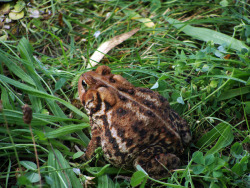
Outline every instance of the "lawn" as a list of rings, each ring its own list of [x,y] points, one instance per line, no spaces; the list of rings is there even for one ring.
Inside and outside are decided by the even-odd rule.
[[[250,187],[250,128],[249,124],[250,114],[250,54],[249,50],[250,36],[249,13],[250,7],[247,0],[196,0],[184,1],[139,0],[131,1],[120,0],[78,1],[53,0],[22,1],[0,0],[0,151],[0,187],[104,187],[144,187],[148,186],[157,187]],[[97,148],[95,157],[88,161],[80,159],[90,141],[91,135],[88,117],[78,97],[77,83],[81,74],[94,69],[99,65],[108,65],[114,74],[120,74],[136,87],[148,88],[158,92],[168,100],[172,108],[188,122],[192,135],[192,140],[182,156],[182,165],[177,169],[169,172],[169,175],[161,179],[150,177],[140,166],[132,171],[114,167],[104,160],[102,149]],[[105,55],[99,59],[93,54],[101,49],[103,42],[112,41]],[[118,45],[116,35],[126,36]],[[134,30],[133,34],[125,35]]]

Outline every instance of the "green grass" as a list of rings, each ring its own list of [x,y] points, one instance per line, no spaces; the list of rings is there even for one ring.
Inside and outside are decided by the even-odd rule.
[[[249,153],[250,135],[250,75],[249,44],[250,40],[249,7],[246,1],[217,0],[213,1],[172,1],[162,2],[158,0],[150,1],[121,1],[37,1],[33,6],[44,13],[38,18],[29,18],[27,3],[25,9],[25,15],[22,19],[9,23],[10,29],[0,29],[0,34],[8,36],[7,40],[0,39],[0,86],[2,106],[0,110],[0,187],[16,187],[24,185],[31,187],[39,187],[39,178],[34,149],[29,126],[23,122],[22,106],[27,103],[32,107],[33,115],[31,125],[36,144],[43,187],[81,187],[81,183],[85,184],[93,182],[95,187],[126,187],[140,185],[179,187],[248,187],[250,180],[250,157]],[[140,31],[130,38],[110,51],[100,63],[110,66],[114,74],[120,74],[137,87],[152,88],[168,99],[172,107],[188,121],[193,137],[191,145],[187,149],[181,168],[162,180],[151,179],[140,167],[133,172],[113,167],[105,162],[100,149],[92,162],[79,159],[82,152],[76,150],[76,146],[83,151],[88,144],[90,137],[88,118],[77,98],[77,81],[80,74],[89,70],[85,68],[89,62],[89,58],[100,44],[118,35],[129,31],[140,26]],[[149,27],[141,20],[135,17],[135,13],[149,19],[154,23],[154,27]],[[94,32],[101,31],[100,37],[94,38]]]

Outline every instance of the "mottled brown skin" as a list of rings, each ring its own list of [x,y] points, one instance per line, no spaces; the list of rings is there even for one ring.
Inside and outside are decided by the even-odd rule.
[[[156,92],[149,89],[143,88],[135,87],[120,75],[111,74],[110,68],[106,66],[100,66],[94,71],[90,71],[83,74],[80,78],[78,84],[79,97],[85,108],[89,116],[91,127],[92,137],[87,149],[85,156],[88,159],[92,157],[96,148],[102,146],[106,160],[114,166],[128,168],[135,166],[139,164],[152,176],[161,176],[167,174],[166,170],[163,166],[173,170],[179,166],[180,160],[178,156],[182,154],[183,150],[183,146],[189,143],[191,139],[189,128],[185,120],[180,117],[176,112],[171,109],[167,100]]]

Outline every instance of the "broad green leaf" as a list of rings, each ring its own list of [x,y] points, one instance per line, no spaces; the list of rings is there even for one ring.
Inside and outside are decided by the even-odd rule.
[[[73,159],[75,159],[79,158],[86,153],[80,151],[78,152],[73,155]]]
[[[101,175],[103,176],[98,177],[98,186],[96,187],[101,188],[114,188],[115,186],[114,182],[106,175]]]
[[[215,88],[217,87],[218,83],[218,81],[214,80],[213,79],[210,83],[210,87]]]
[[[241,162],[236,163],[232,168],[231,170],[235,173],[239,175],[243,175],[245,171],[249,171],[249,167],[248,166],[250,158],[249,154],[248,156],[244,156],[240,161]]]
[[[141,171],[138,171],[134,173],[132,177],[130,182],[131,186],[135,187],[142,183],[142,182],[146,177],[147,179],[147,175]]]
[[[236,142],[236,144],[235,142],[231,148],[230,153],[235,157],[236,157],[242,154],[243,150],[243,149],[242,145],[238,142]]]
[[[33,183],[39,182],[40,178],[39,174],[37,173],[31,172],[27,172],[25,175],[29,180],[32,184]]]
[[[187,24],[183,22],[167,17],[165,17],[168,22],[178,29],[180,29],[185,33],[190,36],[206,42],[211,41],[212,41],[217,44],[224,45],[226,44],[226,46],[230,47],[238,51],[239,51],[244,48],[249,49],[249,47],[243,43],[243,42],[231,37],[227,35],[210,29],[198,27],[194,27]]]
[[[24,16],[24,10],[20,12],[10,12],[9,14],[9,18],[13,20],[18,20],[23,18]]]
[[[45,134],[47,138],[58,138],[65,135],[76,132],[76,131],[81,130],[90,126],[89,125],[88,123],[82,123],[80,124],[76,124],[66,125],[52,131]]]
[[[223,176],[223,173],[220,171],[213,171],[213,177],[217,178]]]
[[[209,154],[211,155],[206,155],[205,158],[205,165],[207,166],[212,164],[215,160],[215,158],[213,154]]]
[[[194,174],[197,174],[195,175],[200,174],[204,171],[205,167],[202,165],[197,165],[193,167],[193,170]]]
[[[193,152],[192,158],[195,163],[204,165],[205,163],[205,159],[202,152],[198,151],[197,150],[194,154]]]
[[[229,145],[233,142],[234,138],[230,125],[226,125],[228,126],[223,130],[221,135],[220,136],[220,137],[215,145],[208,151],[206,155],[213,154],[217,152],[223,148]]]
[[[19,177],[18,177],[17,181],[17,185],[20,187],[23,187],[20,185],[24,185],[26,188],[29,184],[31,187],[31,183],[28,178],[24,175]]]
[[[220,3],[221,6],[224,7],[228,6],[228,1],[226,0],[222,0]]]
[[[29,161],[20,161],[20,164],[24,166],[26,169],[31,170],[36,170],[37,169],[37,165],[33,162]]]
[[[237,163],[232,167],[232,169],[231,170],[238,175],[243,175],[243,169],[241,164]]]
[[[45,179],[46,183],[50,185],[50,187],[53,183],[53,181],[51,177],[47,176],[45,176]]]
[[[23,10],[25,6],[25,2],[21,0],[18,0],[15,5],[14,8],[15,12],[19,12]]]

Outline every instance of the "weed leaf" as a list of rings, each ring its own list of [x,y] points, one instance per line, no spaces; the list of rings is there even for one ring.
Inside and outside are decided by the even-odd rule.
[[[40,178],[39,174],[37,173],[31,172],[27,172],[25,175],[30,182],[33,183],[39,182]]]
[[[31,170],[36,170],[37,169],[37,165],[33,162],[29,161],[20,161],[20,164],[24,166],[26,169]]]
[[[101,175],[103,176],[98,177],[98,186],[96,187],[101,188],[114,188],[115,186],[114,182],[106,175]]]
[[[132,177],[130,182],[131,186],[135,187],[139,185],[147,176],[146,174],[141,171],[138,171],[134,173]]]

